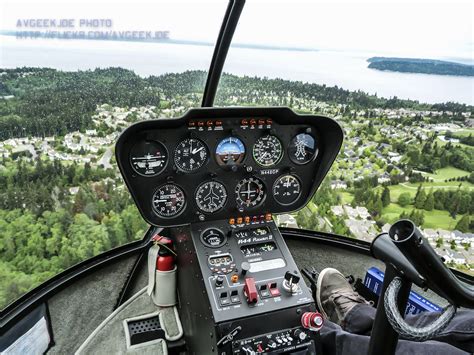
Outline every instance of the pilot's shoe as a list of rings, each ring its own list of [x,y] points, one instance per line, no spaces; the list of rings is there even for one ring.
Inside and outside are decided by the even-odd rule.
[[[335,323],[340,325],[349,311],[358,304],[371,304],[357,293],[353,289],[342,273],[333,268],[325,268],[319,275],[317,283],[317,293],[316,295],[318,307],[323,316]]]

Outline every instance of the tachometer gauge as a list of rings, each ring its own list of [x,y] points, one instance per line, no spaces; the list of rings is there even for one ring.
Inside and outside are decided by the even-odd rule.
[[[223,184],[215,181],[210,181],[202,183],[197,189],[195,196],[196,203],[199,209],[204,212],[211,213],[215,212],[219,210],[225,205],[227,198],[227,192]]]
[[[180,142],[176,148],[174,154],[174,161],[177,167],[181,170],[185,172],[193,172],[202,167],[206,162],[209,156],[207,147],[201,140],[193,138],[189,138]]]
[[[243,160],[246,152],[245,147],[243,143],[239,138],[233,137],[227,137],[220,141],[216,148],[215,154],[217,163],[222,166],[231,166],[236,164],[240,164]]]
[[[317,155],[318,151],[314,137],[311,135],[306,133],[302,133],[297,135],[292,139],[288,148],[288,153],[291,160],[293,163],[301,165],[306,164],[313,160],[313,158]]]
[[[269,167],[274,165],[278,163],[283,156],[283,152],[282,145],[280,141],[276,136],[271,135],[267,135],[262,137],[257,140],[253,147],[253,157],[256,162],[260,165],[264,167]]]
[[[134,145],[130,153],[130,162],[132,167],[135,172],[143,176],[155,176],[162,172],[167,163],[167,151],[163,144],[156,141],[143,141]]]
[[[253,177],[245,178],[238,183],[235,189],[237,205],[248,208],[255,207],[263,201],[265,197],[265,188],[263,183],[260,179]]]
[[[301,194],[301,185],[299,179],[292,175],[283,175],[278,178],[275,182],[273,186],[273,194],[274,198],[279,204],[284,205],[290,205],[297,201]]]
[[[152,204],[153,210],[158,216],[167,218],[174,217],[180,214],[183,210],[186,202],[184,193],[182,189],[174,184],[170,183],[161,186],[156,190],[152,198]]]

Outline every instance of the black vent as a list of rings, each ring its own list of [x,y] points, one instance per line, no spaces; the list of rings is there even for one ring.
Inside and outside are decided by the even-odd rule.
[[[164,339],[165,335],[164,331],[161,327],[158,316],[148,318],[144,319],[135,321],[129,321],[128,326],[130,337],[130,341],[131,345],[135,345],[147,342],[158,339]]]

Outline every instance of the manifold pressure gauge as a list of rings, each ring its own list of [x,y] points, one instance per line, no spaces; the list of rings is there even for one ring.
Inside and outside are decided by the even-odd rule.
[[[168,183],[161,186],[156,190],[152,198],[152,206],[153,210],[158,216],[166,218],[170,218],[178,216],[184,209],[186,202],[185,196],[183,190],[178,186],[172,183]]]

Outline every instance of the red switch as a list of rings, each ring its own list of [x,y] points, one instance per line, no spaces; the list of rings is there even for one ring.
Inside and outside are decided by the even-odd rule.
[[[245,279],[244,293],[249,304],[256,303],[257,301],[258,295],[256,287],[254,278],[248,278]]]
[[[280,296],[280,291],[278,290],[277,283],[275,282],[271,282],[273,283],[269,283],[268,286],[269,292],[270,290],[271,297],[276,297]]]

